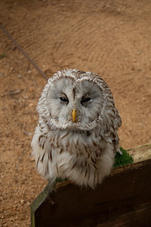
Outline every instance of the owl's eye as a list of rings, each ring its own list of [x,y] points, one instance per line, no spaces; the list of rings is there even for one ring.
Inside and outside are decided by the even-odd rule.
[[[66,104],[70,103],[69,102],[68,98],[65,96],[61,96],[59,97],[61,101],[62,102]]]
[[[92,99],[89,97],[82,97],[81,102],[82,105],[87,103]]]

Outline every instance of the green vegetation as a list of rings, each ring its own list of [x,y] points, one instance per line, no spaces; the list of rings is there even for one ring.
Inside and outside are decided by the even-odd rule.
[[[132,164],[133,163],[133,159],[132,156],[130,156],[126,150],[121,147],[120,146],[121,155],[120,153],[116,153],[114,167],[120,167],[128,164]]]

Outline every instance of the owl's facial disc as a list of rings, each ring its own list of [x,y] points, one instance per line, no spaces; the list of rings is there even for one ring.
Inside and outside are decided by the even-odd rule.
[[[47,99],[47,104],[50,115],[50,120],[53,125],[58,128],[63,129],[72,129],[88,130],[92,129],[97,126],[97,122],[99,114],[100,114],[103,100],[100,88],[95,84],[87,80],[80,81],[76,81],[70,78],[65,77],[58,80],[54,81],[53,85],[49,88]]]

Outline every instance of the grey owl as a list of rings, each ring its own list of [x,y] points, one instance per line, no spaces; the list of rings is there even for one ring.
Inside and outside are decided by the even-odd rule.
[[[119,151],[119,140],[117,132],[118,129],[121,125],[121,119],[115,106],[112,94],[110,89],[103,79],[99,76],[91,72],[85,72],[74,69],[66,69],[68,70],[57,71],[48,81],[43,91],[38,103],[37,108],[39,115],[39,120],[32,141],[32,149],[38,171],[42,176],[51,181],[54,182],[56,178],[66,178],[78,185],[89,186],[94,189],[96,185],[101,183],[104,177],[110,174],[114,161],[115,153]]]

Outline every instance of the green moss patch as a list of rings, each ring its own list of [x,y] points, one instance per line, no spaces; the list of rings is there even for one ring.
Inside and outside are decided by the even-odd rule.
[[[132,164],[133,163],[133,159],[131,155],[129,155],[127,151],[121,147],[120,148],[121,154],[118,152],[117,154],[116,152],[115,159],[114,167],[120,167],[125,165]]]

